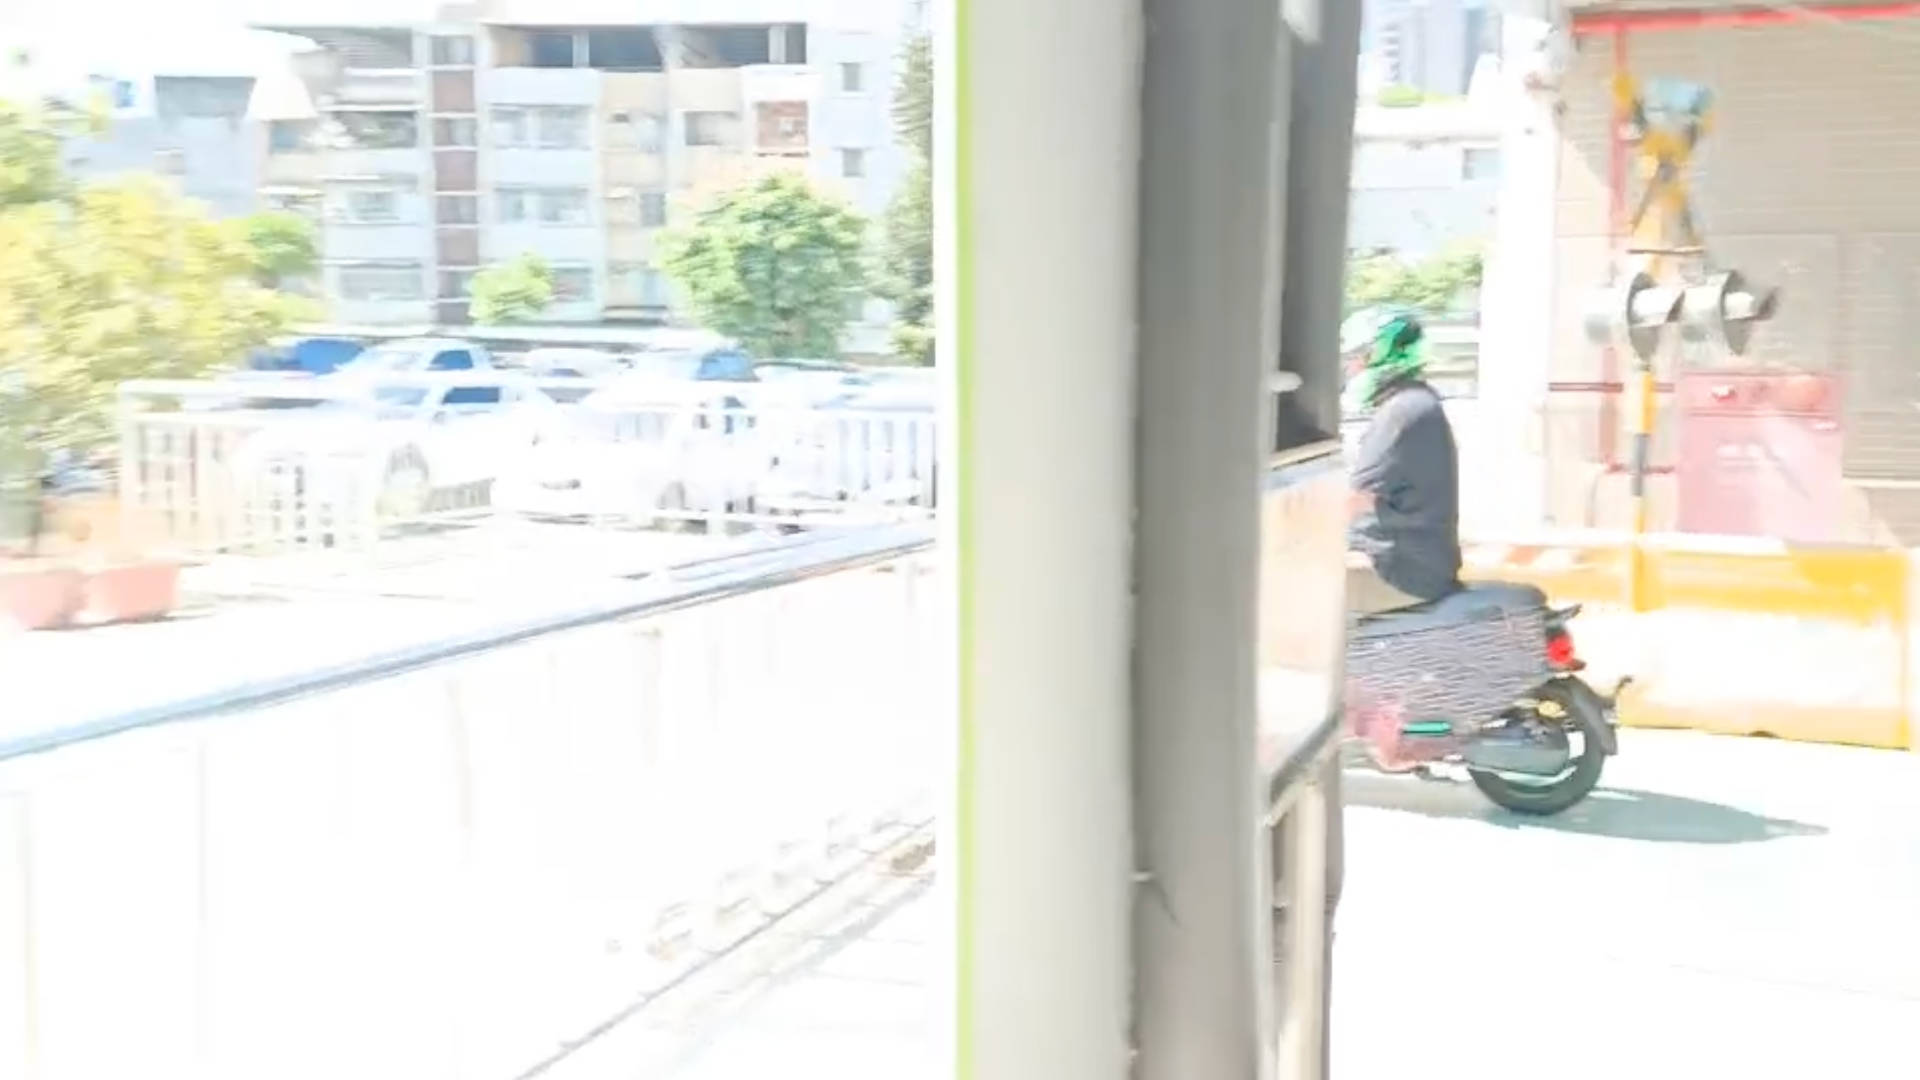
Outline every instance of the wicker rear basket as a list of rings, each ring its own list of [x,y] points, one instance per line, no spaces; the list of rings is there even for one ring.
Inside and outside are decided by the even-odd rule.
[[[1477,609],[1459,621],[1436,625],[1432,619],[1409,620],[1407,630],[1397,631],[1393,616],[1362,625],[1349,635],[1346,653],[1346,679],[1350,701],[1372,709],[1394,704],[1403,721],[1440,720],[1476,725],[1495,716],[1542,683],[1549,674],[1545,654],[1545,607],[1525,609],[1495,607]]]

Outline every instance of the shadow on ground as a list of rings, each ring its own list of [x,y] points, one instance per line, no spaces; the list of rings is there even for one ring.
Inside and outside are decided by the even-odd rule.
[[[1494,807],[1469,782],[1441,780],[1427,781],[1362,772],[1347,772],[1342,783],[1346,804],[1451,819],[1482,820],[1497,827],[1546,830],[1644,841],[1704,844],[1738,844],[1826,834],[1825,826],[1761,815],[1728,805],[1664,793],[1627,789],[1600,788],[1589,799],[1560,815],[1542,818],[1516,814]]]

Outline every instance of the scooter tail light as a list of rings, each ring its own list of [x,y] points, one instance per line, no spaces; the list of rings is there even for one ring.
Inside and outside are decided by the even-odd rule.
[[[1556,669],[1568,669],[1577,666],[1579,662],[1575,652],[1574,644],[1570,634],[1563,630],[1549,635],[1546,645],[1546,653],[1549,664]]]

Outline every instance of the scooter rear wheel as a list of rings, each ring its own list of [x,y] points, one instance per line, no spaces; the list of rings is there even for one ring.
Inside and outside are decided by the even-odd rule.
[[[1502,773],[1473,769],[1468,770],[1472,781],[1490,801],[1513,812],[1537,816],[1558,814],[1584,800],[1597,786],[1604,767],[1609,720],[1596,703],[1594,695],[1575,693],[1555,679],[1536,691],[1536,699],[1557,705],[1562,715],[1548,720],[1581,737],[1582,749],[1567,771],[1556,777],[1533,780],[1512,778]]]

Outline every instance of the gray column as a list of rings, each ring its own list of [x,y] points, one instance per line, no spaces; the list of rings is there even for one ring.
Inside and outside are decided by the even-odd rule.
[[[1323,377],[1328,365],[1336,365],[1345,271],[1361,0],[1283,0],[1293,56],[1290,73],[1289,130],[1284,289],[1281,328],[1282,367],[1302,374],[1321,373],[1291,397],[1325,434],[1337,431],[1339,380]]]
[[[1131,869],[1129,765],[1130,537],[1133,502],[1133,380],[1140,8],[1127,0],[966,0],[946,7],[947,27],[936,31],[939,342],[947,388],[941,525],[955,580],[959,771],[942,847],[957,927],[955,1072],[963,1080],[1120,1080],[1128,1071]]]
[[[1142,146],[1135,689],[1136,850],[1143,881],[1136,908],[1135,1075],[1145,1080],[1249,1080],[1269,1074],[1269,918],[1262,818],[1268,803],[1256,760],[1256,650],[1260,473],[1267,454],[1267,381],[1277,339],[1289,56],[1274,0],[1149,0]]]

